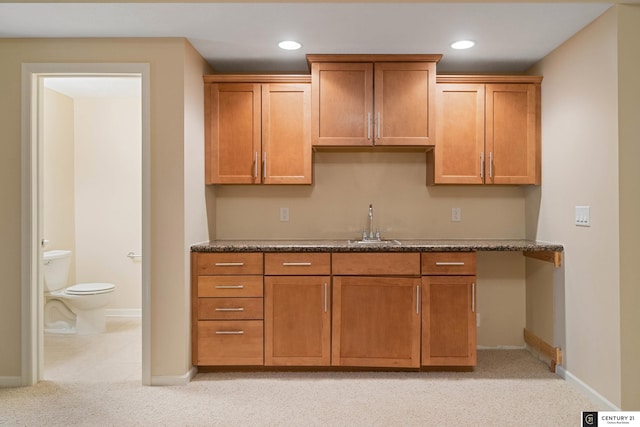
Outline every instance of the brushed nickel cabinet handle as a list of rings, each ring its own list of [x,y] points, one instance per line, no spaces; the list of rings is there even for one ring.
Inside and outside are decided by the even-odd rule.
[[[215,311],[220,312],[240,312],[244,311],[244,308],[240,307],[236,308],[215,308]]]
[[[466,264],[463,262],[435,262],[436,266],[463,266]]]
[[[489,155],[489,178],[493,178],[493,162],[492,157],[493,159],[492,152],[490,152]]]
[[[254,157],[254,178],[258,178],[258,153],[256,150]]]
[[[484,176],[484,153],[480,153],[480,176],[483,180]]]
[[[376,124],[377,130],[377,139],[380,139],[381,137],[381,114],[379,111],[377,114],[377,120]]]
[[[218,335],[243,335],[245,331],[241,330],[236,330],[238,331],[216,331],[215,334]]]
[[[285,266],[310,266],[313,264],[310,262],[283,262],[282,265]]]
[[[416,314],[419,314],[420,302],[420,287],[418,284],[416,287]]]
[[[326,313],[328,309],[328,287],[327,283],[324,283],[324,312]]]
[[[371,112],[368,113],[367,122],[367,139],[370,140],[371,138]]]
[[[244,266],[244,262],[217,262],[216,261],[215,266],[224,267],[243,266]]]
[[[267,154],[266,150],[263,154],[263,178],[266,179],[267,177]]]
[[[472,312],[475,313],[475,283],[472,283]]]
[[[216,289],[243,289],[244,287],[244,285],[216,285]]]

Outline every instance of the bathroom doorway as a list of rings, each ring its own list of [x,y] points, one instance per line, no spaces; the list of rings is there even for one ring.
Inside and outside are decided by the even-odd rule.
[[[148,259],[142,257],[149,245],[147,228],[149,213],[149,64],[30,64],[22,74],[32,83],[27,93],[30,100],[30,173],[31,215],[29,252],[31,279],[28,296],[23,333],[23,377],[30,383],[53,378],[73,381],[83,376],[85,380],[101,370],[103,380],[109,381],[108,369],[128,373],[117,380],[136,380],[149,385],[149,326],[145,308],[148,303]],[[105,310],[107,321],[107,333],[80,335],[62,327],[44,335],[46,319],[42,264],[44,251],[65,249],[73,252],[68,283],[113,283],[116,287]],[[47,325],[62,326],[58,321]]]
[[[43,80],[41,133],[42,137],[43,249],[45,256],[53,251],[70,251],[67,287],[81,283],[101,288],[103,284],[114,284],[114,290],[87,296],[62,297],[56,298],[45,292],[44,320],[44,379],[53,381],[85,379],[121,381],[141,377],[141,263],[142,259],[141,214],[141,77],[133,75],[81,76],[45,76]],[[89,322],[76,315],[78,303],[86,305],[86,298],[92,298],[101,305],[85,312]],[[47,292],[47,273],[52,268],[45,266],[44,281]],[[61,265],[61,260],[48,261],[50,266]]]

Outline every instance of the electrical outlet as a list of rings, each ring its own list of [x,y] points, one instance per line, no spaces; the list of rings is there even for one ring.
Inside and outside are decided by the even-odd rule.
[[[279,218],[281,222],[288,222],[289,220],[289,208],[287,207],[281,207],[280,210],[280,216]]]
[[[480,327],[480,313],[476,313],[476,327]]]
[[[454,222],[460,222],[461,220],[461,208],[457,207],[451,209],[451,221]]]

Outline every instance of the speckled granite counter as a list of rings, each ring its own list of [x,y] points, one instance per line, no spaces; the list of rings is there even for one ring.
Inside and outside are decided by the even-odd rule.
[[[218,240],[192,245],[191,252],[427,252],[446,251],[451,252],[474,251],[514,251],[531,252],[544,251],[563,252],[563,246],[558,244],[529,240],[511,240],[507,239],[493,240],[476,239],[472,240],[456,240],[400,239],[367,244],[357,243],[351,243],[347,240]]]

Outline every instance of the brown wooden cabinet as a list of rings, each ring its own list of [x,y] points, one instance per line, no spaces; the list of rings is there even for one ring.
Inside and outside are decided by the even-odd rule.
[[[436,145],[433,152],[429,153],[429,182],[437,184],[540,184],[541,155],[540,130],[540,87],[541,77],[531,76],[450,76],[437,77],[436,96],[437,100]]]
[[[310,184],[312,180],[311,171],[311,134],[310,124],[311,90],[308,76],[249,76],[222,75],[218,76],[205,76],[205,180],[207,184]]]
[[[262,253],[192,253],[192,363],[197,366],[218,365],[263,365],[263,268]]]
[[[390,367],[416,368],[420,366],[420,259],[417,253],[338,253],[333,255],[333,314],[332,337],[332,365],[341,366]],[[400,265],[402,273],[397,276],[378,276],[385,266]]]
[[[331,309],[330,253],[265,253],[265,334],[265,366],[330,366]]]
[[[307,55],[312,74],[312,145],[317,146],[426,146],[434,144],[435,100],[433,94],[435,86],[435,67],[441,55]]]
[[[476,258],[475,253],[423,253],[422,258],[422,365],[435,366],[475,366],[477,361],[476,345],[475,284]]]

